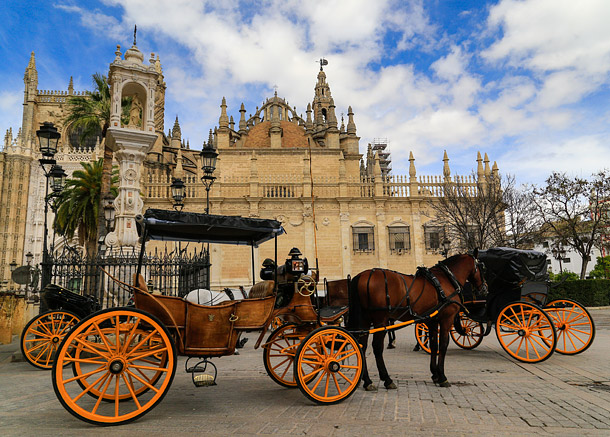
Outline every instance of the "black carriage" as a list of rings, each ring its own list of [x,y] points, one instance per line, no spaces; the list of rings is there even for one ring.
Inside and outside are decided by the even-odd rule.
[[[499,343],[508,354],[519,361],[533,363],[540,362],[548,358],[555,352],[571,355],[583,352],[592,344],[595,336],[595,325],[589,313],[580,303],[570,299],[548,299],[550,287],[547,269],[547,259],[545,254],[537,251],[506,248],[493,248],[479,252],[479,258],[485,266],[485,274],[489,290],[487,296],[477,296],[466,285],[463,296],[463,304],[466,311],[460,312],[451,331],[452,340],[460,347],[466,349],[475,349],[494,327]],[[419,323],[416,327],[416,337],[419,345],[428,352],[427,337],[427,327]]]
[[[56,350],[65,335],[83,318],[102,308],[98,301],[92,296],[84,296],[73,292],[58,285],[48,284],[41,294],[41,306],[49,309],[36,316],[27,323],[22,332],[20,339],[20,347],[25,360],[33,366],[41,369],[50,370],[53,365]]]

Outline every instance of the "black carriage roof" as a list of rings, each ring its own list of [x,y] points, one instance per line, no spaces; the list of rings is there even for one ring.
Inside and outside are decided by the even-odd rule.
[[[142,226],[145,225],[147,238],[158,240],[184,241],[218,243],[251,245],[256,246],[285,232],[280,222],[275,220],[252,218],[237,216],[228,216],[175,211],[171,210],[148,209],[143,216],[137,218],[138,235],[142,236]]]
[[[525,250],[502,247],[499,247],[486,250],[479,251],[478,258],[484,263],[487,270],[487,277],[496,277],[500,278],[506,282],[518,283],[524,280],[537,281],[546,281],[548,277],[547,268],[547,259],[544,253],[532,250]]]

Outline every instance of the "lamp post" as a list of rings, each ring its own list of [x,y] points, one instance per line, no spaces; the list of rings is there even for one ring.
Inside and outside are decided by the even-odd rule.
[[[171,191],[171,195],[174,201],[173,208],[177,211],[182,211],[184,205],[183,201],[185,197],[185,185],[181,178],[174,178],[170,187]]]
[[[202,169],[204,173],[201,179],[206,189],[206,206],[205,213],[209,215],[209,193],[210,189],[214,182],[216,178],[213,174],[215,170],[216,166],[216,162],[218,154],[215,149],[211,141],[208,141],[208,143],[204,143],[204,146],[200,154],[202,161]]]
[[[551,250],[553,257],[559,261],[560,273],[561,274],[563,273],[562,266],[562,261],[565,257],[566,251],[561,243],[556,243]]]
[[[443,255],[445,259],[447,259],[450,248],[450,246],[451,242],[445,237],[441,244],[442,246],[441,254]]]
[[[17,267],[17,263],[16,260],[13,260],[9,265],[10,270],[11,274],[15,271]],[[11,288],[12,290],[12,285]]]
[[[34,270],[31,265],[34,256],[33,255],[30,251],[27,252],[25,256],[26,260],[26,263],[30,273],[30,280],[26,285],[26,298],[28,299],[30,298],[29,293],[29,289],[30,285],[33,281],[32,278],[33,270]]]
[[[45,122],[36,133],[39,143],[39,149],[42,156],[39,162],[46,179],[46,184],[44,212],[43,248],[42,263],[42,279],[41,288],[44,288],[50,281],[50,268],[48,248],[48,227],[47,220],[49,204],[52,197],[56,196],[62,191],[65,181],[66,175],[61,166],[57,165],[54,157],[57,152],[57,146],[61,135],[51,122]],[[49,196],[49,185],[51,184],[53,193]]]

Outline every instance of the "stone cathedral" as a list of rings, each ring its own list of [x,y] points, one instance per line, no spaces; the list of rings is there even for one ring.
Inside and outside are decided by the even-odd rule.
[[[429,206],[441,192],[443,182],[459,178],[451,175],[447,153],[443,157],[443,175],[418,175],[412,153],[408,175],[392,175],[390,155],[385,141],[376,141],[365,146],[360,144],[355,115],[349,102],[340,102],[340,112],[347,112],[347,119],[338,118],[330,83],[321,60],[319,72],[312,71],[313,98],[311,102],[300,102],[307,116],[276,93],[256,108],[228,108],[224,97],[219,96],[220,108],[217,126],[211,126],[208,141],[218,150],[216,180],[209,193],[210,213],[278,219],[287,233],[278,238],[278,261],[282,261],[292,247],[298,247],[313,267],[317,258],[321,277],[340,279],[372,267],[381,267],[411,273],[420,265],[434,265],[440,258],[443,227],[434,222]],[[45,179],[39,165],[36,131],[45,120],[53,123],[62,134],[56,159],[69,175],[80,166],[80,162],[99,159],[103,153],[99,138],[80,143],[79,132],[64,124],[68,98],[87,93],[74,90],[71,78],[66,91],[39,90],[35,56],[33,52],[25,71],[22,126],[17,130],[7,129],[0,158],[0,285],[10,282],[9,263],[25,264],[25,253],[32,252],[35,264],[41,262],[43,234]],[[200,180],[203,175],[199,153],[183,139],[178,117],[169,131],[164,128],[164,105],[166,86],[159,57],[152,54],[145,67],[157,72],[154,102],[154,130],[156,138],[142,165],[139,181],[145,207],[172,209],[170,188],[173,178],[181,178],[186,185],[185,211],[204,212],[207,192]],[[248,284],[253,279],[249,247],[210,246],[212,287]],[[479,153],[476,159],[476,177],[482,179],[498,172],[497,165]],[[274,244],[268,241],[255,251],[255,275],[265,257],[273,258]],[[53,248],[59,251],[65,242],[56,237]],[[122,62],[121,48],[117,47],[114,62]],[[135,45],[124,53],[140,53]],[[470,176],[460,180],[476,184]],[[54,218],[48,213],[49,227]]]

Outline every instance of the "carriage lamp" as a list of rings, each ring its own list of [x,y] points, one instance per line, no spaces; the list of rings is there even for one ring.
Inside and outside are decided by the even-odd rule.
[[[109,232],[114,228],[114,222],[116,211],[114,205],[114,197],[109,192],[104,196],[103,201],[104,216],[106,223],[106,227]]]
[[[61,136],[56,127],[52,123],[48,122],[44,122],[40,129],[35,132],[37,136],[39,141],[39,149],[44,158],[52,159],[57,152],[57,148],[58,142]]]
[[[176,211],[180,211],[183,209],[184,205],[183,201],[185,197],[185,185],[181,178],[174,178],[170,187],[171,189],[171,195],[174,201],[173,207]]]
[[[13,260],[9,265],[11,273],[15,271],[17,267],[17,263],[16,260]]]
[[[302,255],[302,254],[298,248],[295,247],[288,253],[291,258],[287,259],[287,263],[288,263],[290,267],[291,273],[305,273],[305,261],[299,257]]]
[[[53,165],[49,173],[52,191],[55,193],[58,193],[62,191],[64,187],[67,175],[63,169],[60,165]]]
[[[27,252],[25,256],[27,265],[30,266],[33,260],[34,256],[30,251]]]
[[[205,213],[209,215],[209,192],[216,178],[213,174],[214,170],[215,171],[218,154],[219,153],[215,150],[210,137],[210,139],[207,144],[204,141],[204,146],[200,154],[202,162],[202,169],[204,173],[201,179],[205,187],[206,191],[206,206]]]

